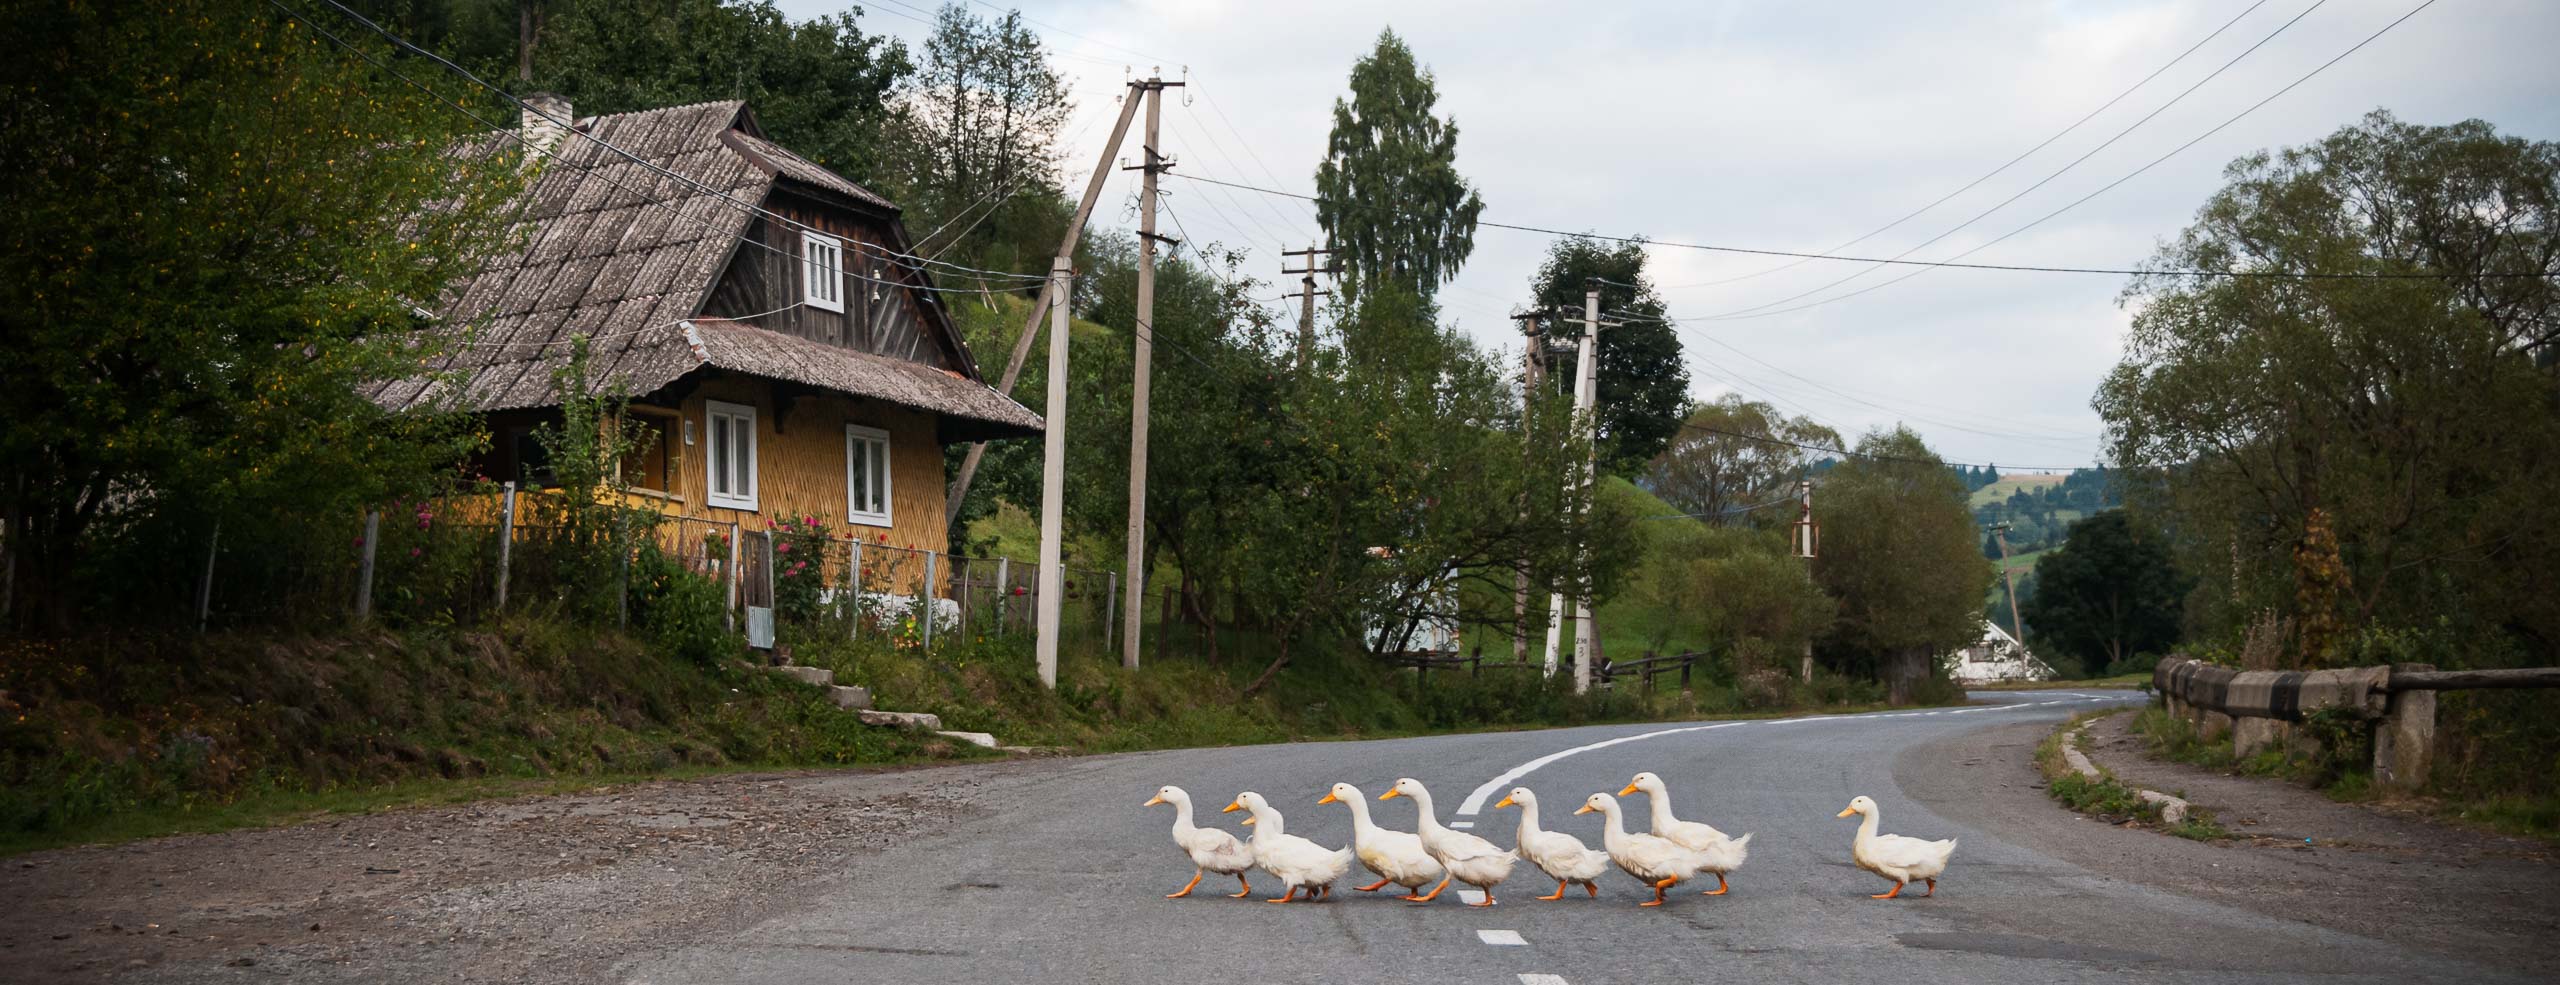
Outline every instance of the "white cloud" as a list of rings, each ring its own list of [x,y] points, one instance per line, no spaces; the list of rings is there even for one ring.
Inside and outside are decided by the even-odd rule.
[[[1026,4],[1025,16],[1085,37],[1046,32],[1080,82],[1068,167],[1080,183],[1106,132],[1124,66],[1193,72],[1191,106],[1168,99],[1166,147],[1194,174],[1306,192],[1350,65],[1390,23],[1438,77],[1442,112],[1459,120],[1459,163],[1498,221],[1764,249],[1825,250],[1937,199],[2073,122],[2232,18],[2242,5],[2201,0],[2015,3],[1284,3],[1061,0]],[[2122,277],[1941,270],[1847,300],[1799,312],[1692,327],[1858,400],[1810,386],[1702,340],[1689,345],[1702,396],[1734,383],[1855,430],[1906,420],[1951,458],[2069,466],[2098,456],[2089,393],[2113,364],[2128,315],[2115,305]],[[2477,117],[2536,140],[2560,137],[2560,67],[2547,48],[2560,33],[2560,5],[2534,0],[2444,0],[2266,108],[2101,197],[1969,258],[1977,262],[2120,267],[2137,263],[2188,222],[2234,156],[2317,139],[2378,106],[2423,124]],[[2127,173],[2287,84],[2408,10],[2417,0],[2333,0],[2125,139],[2022,200],[1913,255],[1941,259],[2007,232]],[[2115,134],[2312,4],[2312,0],[2273,0],[2092,122],[1969,193],[1853,249],[1859,255],[1897,254],[2015,193]],[[1277,281],[1278,249],[1319,235],[1302,204],[1172,180],[1173,207],[1195,236],[1253,248],[1252,272]],[[1453,319],[1491,345],[1516,341],[1504,310],[1522,296],[1548,241],[1531,234],[1483,228],[1475,255],[1443,301]],[[1855,272],[1856,265],[1816,261],[1747,281],[1667,290],[1676,313],[1705,314],[1759,305]],[[1656,282],[1684,285],[1761,271],[1786,261],[1656,248]],[[925,30],[895,5],[873,4],[866,27],[914,40]],[[842,9],[839,3],[786,0],[794,17]],[[1962,429],[2083,436],[2062,441],[1970,433]],[[1891,268],[1843,285],[1845,290],[1903,275]]]

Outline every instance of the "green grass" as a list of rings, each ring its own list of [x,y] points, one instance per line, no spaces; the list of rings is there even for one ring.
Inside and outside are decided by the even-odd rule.
[[[1968,685],[1967,690],[2008,691],[2033,691],[2084,688],[2140,688],[2150,684],[2151,678],[2148,673],[2076,680],[2020,681]]]
[[[2334,801],[2355,803],[2381,800],[2385,793],[2372,785],[2367,748],[2357,744],[2343,757],[2327,758],[2301,754],[2278,742],[2247,757],[2236,756],[2227,732],[2204,736],[2192,723],[2156,707],[2141,711],[2134,723],[2134,733],[2143,736],[2151,755],[2204,768],[2269,778],[2312,786]],[[2485,827],[2502,833],[2560,843],[2560,796],[2547,793],[2472,793],[2438,783],[2419,803],[2441,817]]]
[[[2135,789],[2119,781],[2102,765],[2098,765],[2100,776],[2093,780],[2070,768],[2062,750],[2066,735],[2072,736],[2084,756],[2088,751],[2086,732],[2076,731],[2085,723],[2121,712],[2105,711],[2076,715],[2047,737],[2036,750],[2036,764],[2046,778],[2048,794],[2069,809],[2110,821],[2132,820],[2174,836],[2207,842],[2230,837],[2209,812],[2191,805],[2185,818],[2173,825],[2163,821],[2161,805],[2142,800]]]
[[[2062,484],[2066,476],[2059,474],[2026,474],[2010,475],[2004,474],[2000,480],[1974,491],[1970,500],[1970,505],[1979,506],[2005,501],[2016,491],[2024,490],[2031,491]]]

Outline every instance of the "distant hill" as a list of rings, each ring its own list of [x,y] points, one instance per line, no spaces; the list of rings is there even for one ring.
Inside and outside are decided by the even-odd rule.
[[[2068,477],[2064,473],[2003,473],[1997,481],[1975,490],[1970,501],[1973,506],[1982,506],[2007,500],[2014,492],[2022,490],[2036,491],[2049,486],[2062,484]]]

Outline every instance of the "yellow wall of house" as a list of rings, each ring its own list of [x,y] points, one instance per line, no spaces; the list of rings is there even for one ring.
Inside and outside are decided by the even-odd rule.
[[[937,442],[935,415],[876,401],[828,395],[802,395],[783,414],[768,382],[742,376],[710,379],[687,396],[680,408],[683,424],[675,434],[672,470],[677,479],[665,512],[723,524],[736,521],[745,532],[766,530],[770,516],[818,517],[836,537],[855,536],[875,545],[885,533],[887,545],[940,552],[947,549],[942,449]],[[757,510],[753,512],[708,504],[706,404],[711,401],[752,406],[756,410]],[[890,432],[891,527],[848,521],[845,425],[874,427]]]

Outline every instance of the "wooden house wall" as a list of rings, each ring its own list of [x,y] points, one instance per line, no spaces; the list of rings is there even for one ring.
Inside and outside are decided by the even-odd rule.
[[[960,368],[956,353],[925,318],[918,291],[877,281],[905,281],[908,276],[880,256],[889,249],[884,223],[790,195],[774,195],[763,204],[766,210],[844,240],[843,313],[801,304],[777,312],[802,300],[802,233],[798,228],[762,217],[754,220],[702,308],[705,316],[740,318],[773,311],[745,322],[773,331],[950,370]]]
[[[682,419],[694,438],[689,445],[677,437],[677,479],[668,512],[722,524],[737,522],[744,531],[764,531],[772,516],[818,517],[835,536],[858,536],[868,543],[940,552],[947,550],[943,458],[934,415],[880,401],[810,393],[786,402],[778,399],[773,384],[757,378],[733,375],[710,378],[687,394],[681,404]],[[757,419],[757,512],[707,505],[707,401],[754,406]],[[891,527],[883,527],[847,521],[846,424],[875,427],[890,432]],[[909,583],[894,590],[911,593],[920,571],[904,574]]]

